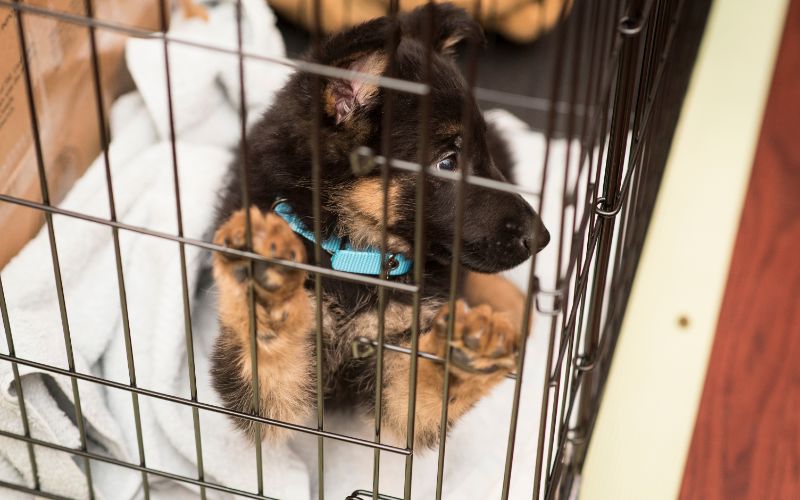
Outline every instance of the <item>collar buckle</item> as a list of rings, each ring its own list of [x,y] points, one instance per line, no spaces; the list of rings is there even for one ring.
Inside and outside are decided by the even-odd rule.
[[[382,277],[383,279],[387,279],[390,277],[390,273],[399,267],[400,263],[396,257],[394,253],[387,253],[387,259],[384,271]]]

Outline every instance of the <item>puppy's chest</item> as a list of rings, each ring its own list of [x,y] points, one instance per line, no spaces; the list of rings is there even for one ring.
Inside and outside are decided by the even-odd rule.
[[[323,297],[323,336],[331,346],[348,352],[352,352],[352,344],[362,338],[373,340],[377,340],[381,318],[383,322],[385,342],[404,344],[409,341],[414,321],[414,307],[410,304],[390,300],[386,305],[382,319],[377,305],[363,308],[355,312],[345,309],[328,297]],[[434,299],[423,301],[419,309],[420,331],[424,332],[428,330],[436,313],[441,306],[441,301]]]

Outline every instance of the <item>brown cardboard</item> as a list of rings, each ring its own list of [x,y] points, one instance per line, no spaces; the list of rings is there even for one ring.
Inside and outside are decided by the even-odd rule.
[[[57,203],[101,151],[88,28],[49,17],[29,13],[23,15],[23,20],[47,181],[51,203]],[[41,195],[31,123],[15,15],[12,9],[0,6],[0,193],[41,202]],[[131,82],[124,67],[124,35],[99,28],[96,32],[99,62],[106,117],[111,101]],[[42,213],[7,202],[0,202],[0,268],[6,264],[38,230],[43,220]],[[158,8],[152,1],[93,0],[98,19],[153,29],[158,26]],[[85,0],[28,0],[32,4],[53,10],[84,15]]]

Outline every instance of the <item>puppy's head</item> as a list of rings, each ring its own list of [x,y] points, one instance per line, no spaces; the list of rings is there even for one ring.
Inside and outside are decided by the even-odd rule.
[[[432,4],[392,19],[380,18],[334,36],[321,45],[312,55],[313,61],[375,76],[385,76],[422,83],[429,73],[429,122],[422,125],[423,98],[416,94],[383,88],[372,82],[342,79],[325,79],[320,87],[322,94],[326,192],[323,196],[326,210],[334,214],[339,232],[349,237],[356,246],[380,246],[384,199],[379,169],[361,178],[349,173],[349,158],[352,151],[364,145],[384,154],[388,135],[391,158],[415,162],[420,161],[421,134],[427,133],[427,154],[421,163],[435,170],[460,173],[506,182],[490,153],[486,124],[464,79],[453,59],[454,47],[462,41],[475,45],[486,43],[481,28],[466,12],[449,4]],[[550,238],[535,211],[518,195],[466,184],[462,206],[464,211],[461,262],[467,268],[481,272],[496,272],[516,266],[545,245]],[[458,185],[453,180],[427,176],[424,212],[428,257],[447,264],[451,259],[458,201]],[[390,251],[410,253],[413,247],[416,204],[416,174],[393,171],[387,193],[388,246]],[[390,108],[392,114],[389,132],[384,130],[384,114]],[[428,74],[426,43],[430,43],[432,55]],[[396,47],[388,48],[388,40],[395,40]]]

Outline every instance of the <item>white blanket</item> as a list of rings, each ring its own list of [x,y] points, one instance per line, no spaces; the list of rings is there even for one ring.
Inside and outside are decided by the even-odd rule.
[[[170,52],[184,236],[201,239],[207,237],[217,193],[238,139],[238,70],[236,57],[173,44]],[[177,235],[176,206],[161,44],[153,41],[130,40],[127,61],[139,91],[120,98],[112,110],[111,166],[117,214],[119,222]],[[119,234],[137,386],[188,399],[189,387],[179,247],[178,243],[121,229]],[[55,214],[54,224],[76,371],[128,385],[129,378],[111,228]],[[63,368],[68,367],[47,232],[43,230],[1,273],[18,357]],[[497,498],[504,464],[513,382],[508,380],[455,425],[447,440],[444,498]],[[146,466],[195,479],[198,473],[191,408],[142,395],[139,399]],[[82,381],[78,383],[90,450],[138,465],[139,459],[130,392]],[[70,378],[19,364],[32,437],[75,449],[81,445],[74,419]],[[255,452],[222,414],[200,410],[205,480],[249,492],[256,489]],[[536,319],[528,351],[512,484],[512,498],[530,497],[549,318]],[[300,434],[286,445],[263,445],[265,494],[286,500],[316,497],[316,440]],[[217,331],[213,295],[196,281],[207,256],[195,246],[185,245],[199,401],[220,404],[209,384],[208,354]],[[372,489],[372,450],[326,439],[326,497],[340,499],[356,489]],[[43,490],[80,499],[88,496],[81,461],[61,452],[38,446],[34,449]],[[521,183],[533,189],[540,184],[543,139],[505,112],[492,112],[487,116],[507,130],[518,158]],[[109,213],[102,156],[95,162],[62,203],[61,208],[107,219]],[[271,13],[260,0],[245,0],[246,51],[281,57],[285,51]],[[224,3],[211,10],[211,22],[175,20],[172,30],[178,36],[230,47],[236,46],[233,5]],[[141,498],[143,494],[140,472],[93,460],[90,469],[98,498]],[[250,61],[246,66],[247,108],[252,122],[287,76],[286,67]],[[25,443],[0,436],[0,480],[33,485]],[[0,362],[0,430],[23,433],[10,362]],[[564,144],[556,144],[543,217],[549,228],[558,228]],[[423,452],[414,457],[414,498],[432,498],[436,479],[436,452]],[[382,452],[381,493],[402,495],[403,458]],[[148,475],[153,498],[195,497],[197,489],[190,484]],[[345,415],[327,415],[326,430],[371,438],[370,422]],[[556,235],[553,242],[537,259],[537,272],[545,289],[554,287]],[[508,273],[522,288],[526,286],[527,264]],[[223,495],[209,488],[209,498]],[[0,350],[9,352],[3,337]],[[3,491],[3,498],[18,494]]]

